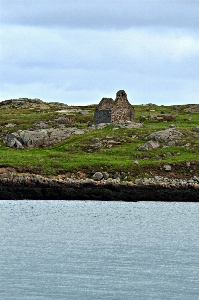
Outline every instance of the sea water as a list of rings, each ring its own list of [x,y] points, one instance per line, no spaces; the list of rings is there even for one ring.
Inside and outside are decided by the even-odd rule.
[[[126,300],[176,300],[199,300],[199,203],[178,203],[144,202],[129,203],[121,202],[71,201],[6,201],[0,201],[0,300],[45,300],[49,299],[58,300],[64,299],[73,300],[93,300],[97,299]]]

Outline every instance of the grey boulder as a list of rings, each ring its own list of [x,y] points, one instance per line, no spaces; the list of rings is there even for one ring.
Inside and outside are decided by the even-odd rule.
[[[23,149],[23,146],[20,140],[20,139],[19,135],[15,133],[10,133],[12,134],[8,134],[3,140],[4,143],[9,147],[19,149]]]
[[[173,128],[168,128],[168,129],[155,132],[146,137],[147,140],[152,140],[162,142],[166,142],[170,140],[179,139],[181,139],[183,136],[183,134],[179,131]]]
[[[24,146],[30,148],[34,148],[50,146],[60,142],[68,138],[73,134],[83,134],[85,130],[81,130],[74,127],[70,128],[62,128],[64,129],[58,128],[41,129],[35,130],[20,130],[17,132],[9,134],[3,139],[3,141],[6,145],[6,146],[14,148],[23,148]]]
[[[103,177],[103,174],[100,172],[96,172],[93,176],[92,178],[96,181],[100,181]]]
[[[156,149],[160,147],[160,145],[158,141],[155,141],[151,140],[147,142],[143,145],[138,148],[139,151],[147,151],[152,149]]]
[[[199,126],[196,126],[194,130],[195,132],[199,132]]]

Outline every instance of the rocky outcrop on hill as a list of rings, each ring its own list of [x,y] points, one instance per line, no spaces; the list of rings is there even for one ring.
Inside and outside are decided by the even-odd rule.
[[[155,132],[151,134],[146,137],[147,140],[152,140],[162,142],[167,142],[172,140],[181,139],[183,136],[183,134],[179,131],[174,128],[168,128],[168,129]]]
[[[168,122],[175,121],[176,119],[176,117],[172,115],[163,114],[165,113],[163,111],[161,115],[154,115],[146,117],[147,116],[140,116],[140,122],[143,122],[149,120],[149,121],[160,122]]]
[[[61,129],[59,128],[55,128],[32,130],[20,130],[16,132],[8,134],[4,137],[3,141],[6,145],[6,146],[18,149],[21,149],[25,147],[34,148],[50,146],[60,142],[68,138],[73,134],[82,134],[86,131],[80,130],[75,127],[70,127],[72,128],[65,128]]]
[[[158,143],[163,143],[167,145],[168,146],[178,146],[182,145],[181,139],[185,136],[181,133],[181,132],[177,130],[171,125],[171,128],[170,128],[152,133],[146,137],[147,142],[143,145],[138,148],[139,151],[146,151],[151,149],[155,149],[160,147],[160,144]]]
[[[113,127],[113,130],[120,129],[118,128],[126,129],[130,129],[139,128],[143,127],[143,124],[142,123],[132,122],[122,122],[124,123],[120,122],[122,123],[117,123],[111,124]],[[90,129],[101,129],[110,125],[110,124],[111,123],[98,123],[100,124],[92,125],[91,124]]]
[[[68,105],[62,103],[54,102],[49,103],[45,102],[40,99],[36,98],[34,99],[24,98],[21,98],[17,99],[13,99],[5,100],[0,102],[0,107],[4,109],[15,108],[21,108],[26,109],[26,108],[43,110],[48,109],[52,107],[56,107],[58,109],[63,109],[68,107]]]

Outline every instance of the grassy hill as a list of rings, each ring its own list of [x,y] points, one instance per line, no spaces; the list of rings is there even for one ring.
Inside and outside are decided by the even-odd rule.
[[[26,98],[26,105],[18,105],[11,103],[4,105],[0,105],[0,167],[7,167],[14,168],[19,171],[25,171],[49,175],[54,175],[63,174],[76,177],[89,177],[97,171],[105,171],[114,176],[115,173],[120,173],[121,177],[131,180],[140,177],[150,177],[158,175],[183,178],[184,177],[199,176],[199,132],[194,131],[195,127],[199,125],[199,105],[161,106],[157,106],[152,104],[146,105],[135,105],[135,122],[143,122],[142,128],[119,128],[119,126],[109,125],[100,129],[88,129],[88,122],[93,123],[93,117],[95,105],[82,107],[73,106],[64,106],[58,103],[53,104],[41,102],[35,103]],[[68,121],[63,125],[67,127],[74,126],[81,129],[87,129],[83,135],[74,135],[60,143],[48,148],[36,148],[13,149],[5,146],[2,140],[6,134],[26,129],[33,129],[42,122],[52,127],[60,126],[63,118]],[[173,123],[178,130],[184,134],[179,146],[168,147],[162,144],[160,148],[147,151],[137,151],[138,147],[144,144],[146,136],[153,132],[166,129]],[[164,170],[164,164],[168,164],[172,166],[172,170],[168,172]],[[65,109],[65,112],[60,112],[61,109]]]

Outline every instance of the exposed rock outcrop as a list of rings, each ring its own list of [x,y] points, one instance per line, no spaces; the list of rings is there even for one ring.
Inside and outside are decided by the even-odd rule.
[[[171,128],[170,128],[152,133],[145,138],[149,141],[145,143],[146,144],[140,146],[138,149],[140,151],[146,151],[152,149],[156,149],[160,147],[160,144],[158,143],[166,143],[167,146],[182,146],[182,142],[181,140],[184,136],[181,132],[177,130],[171,125]]]
[[[140,122],[143,122],[149,120],[149,121],[160,122],[168,122],[175,121],[176,119],[176,117],[172,115],[167,115],[166,113],[165,116],[163,112],[161,112],[161,115],[152,115],[147,117],[145,116],[140,116]]]
[[[37,130],[29,131],[31,130],[20,130],[16,132],[6,135],[3,141],[6,145],[6,146],[18,149],[21,149],[25,147],[34,148],[50,146],[60,142],[68,138],[73,134],[82,134],[86,131],[80,130],[75,127],[70,127],[72,128],[65,128],[61,129],[57,128],[53,128]]]
[[[15,108],[27,108],[43,110],[48,109],[51,107],[55,107],[58,109],[63,109],[68,107],[68,105],[66,104],[55,102],[48,103],[43,101],[42,100],[37,98],[33,99],[27,98],[20,98],[16,99],[12,99],[6,100],[0,102],[0,107],[4,109]]]
[[[152,140],[161,142],[165,142],[177,139],[181,139],[183,136],[183,134],[179,131],[173,128],[168,128],[168,129],[155,132],[151,134],[146,137],[147,140]]]
[[[160,147],[160,145],[158,141],[154,141],[152,140],[147,142],[144,144],[145,145],[139,147],[138,150],[142,151],[146,151],[152,149],[156,149]]]

